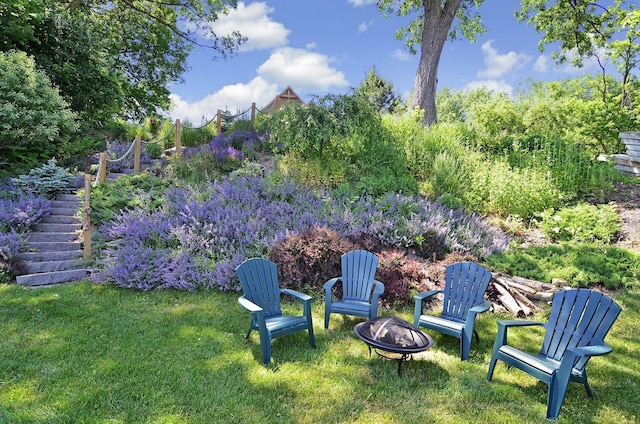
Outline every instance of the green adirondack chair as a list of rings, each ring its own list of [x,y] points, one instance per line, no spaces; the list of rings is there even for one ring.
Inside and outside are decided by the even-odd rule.
[[[276,264],[268,260],[260,258],[252,258],[241,263],[236,269],[244,294],[237,300],[241,306],[251,313],[251,322],[248,333],[245,338],[249,338],[251,331],[255,329],[259,332],[263,363],[268,364],[271,358],[271,343],[272,339],[300,331],[308,330],[310,346],[315,348],[311,310],[311,296],[289,289],[283,289],[279,288]],[[281,307],[281,294],[286,294],[303,302],[303,314],[299,316],[283,315]]]
[[[325,312],[324,329],[328,328],[331,313],[363,317],[371,319],[377,316],[379,298],[384,293],[384,285],[379,281],[375,280],[378,259],[376,255],[364,250],[354,250],[341,256],[341,276],[330,279],[323,286],[325,293]],[[332,296],[334,287],[340,281],[342,285],[342,297],[338,300],[333,300]]]
[[[587,380],[586,364],[591,357],[610,353],[613,349],[603,341],[622,309],[609,297],[599,292],[586,289],[578,289],[559,292],[554,295],[549,320],[545,323],[518,320],[498,322],[498,330],[488,371],[487,380],[491,381],[497,360],[501,360],[510,366],[520,369],[548,385],[547,418],[553,420],[558,417],[569,382],[578,382],[584,385],[589,397],[593,395]],[[540,353],[536,355],[519,350],[507,344],[507,333],[509,328],[527,326],[540,325],[545,327],[545,336]]]
[[[489,309],[491,304],[483,298],[491,278],[491,273],[483,267],[473,262],[459,262],[447,266],[446,270],[444,290],[432,290],[415,295],[414,323],[415,327],[424,327],[460,339],[460,356],[463,361],[468,359],[473,334],[479,342],[478,334],[474,327],[476,315]],[[425,315],[423,301],[441,292],[445,295],[441,316]]]

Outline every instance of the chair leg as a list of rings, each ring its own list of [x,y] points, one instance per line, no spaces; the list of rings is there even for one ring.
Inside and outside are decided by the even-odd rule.
[[[324,324],[324,328],[327,329],[328,329],[330,319],[330,315],[331,313],[330,309],[326,308],[325,311]]]
[[[476,331],[474,327],[473,333],[475,336],[477,344],[478,342],[479,344],[479,336],[477,330]]]
[[[497,360],[493,355],[492,357],[489,365],[487,377],[487,381],[491,381],[494,371]]]
[[[245,339],[248,339],[253,329],[251,326],[250,327],[245,337]]]

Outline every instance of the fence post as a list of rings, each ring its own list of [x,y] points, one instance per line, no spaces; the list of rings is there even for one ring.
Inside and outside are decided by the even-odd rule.
[[[99,182],[105,182],[107,178],[107,156],[106,152],[101,152],[99,158],[99,162],[100,168],[98,173],[100,176]]]
[[[255,129],[255,125],[256,109],[256,103],[254,102],[252,102],[251,113],[251,119],[252,129],[256,130]]]
[[[134,173],[138,173],[140,172],[141,150],[141,137],[140,135],[136,135],[135,139],[134,158]]]
[[[181,124],[179,119],[176,119],[176,136],[175,145],[176,153],[174,154],[179,155],[181,152]]]
[[[222,112],[219,108],[217,111],[217,133],[218,135],[222,133]]]
[[[83,232],[84,254],[84,260],[89,261],[92,253],[91,238],[90,208],[90,203],[91,181],[92,178],[91,174],[85,174],[84,188],[85,188],[83,208]]]

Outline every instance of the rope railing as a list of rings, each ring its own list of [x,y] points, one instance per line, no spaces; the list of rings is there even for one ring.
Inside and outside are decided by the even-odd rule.
[[[165,134],[157,139],[149,141],[143,141],[140,136],[136,136],[126,152],[119,158],[111,159],[107,157],[107,152],[103,152],[99,154],[98,168],[94,179],[90,174],[85,174],[85,200],[83,210],[83,226],[85,249],[85,259],[89,259],[91,255],[91,236],[90,213],[90,192],[92,187],[96,187],[98,184],[107,180],[107,164],[112,164],[121,162],[128,158],[133,152],[134,158],[134,173],[140,172],[140,167],[142,144],[159,144],[168,139],[171,134],[175,131],[175,154],[180,156],[181,150],[181,129],[196,130],[203,129],[216,121],[216,126],[217,134],[222,134],[222,126],[223,112],[219,109],[212,119],[198,127],[182,124],[178,118]],[[255,128],[255,121],[256,113],[261,111],[256,108],[255,103],[252,103],[251,107],[232,116],[226,116],[225,119],[234,120],[246,116],[249,112],[251,124]]]

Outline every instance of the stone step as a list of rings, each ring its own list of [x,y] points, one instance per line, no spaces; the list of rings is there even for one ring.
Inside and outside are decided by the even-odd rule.
[[[39,224],[77,224],[80,220],[74,216],[56,215],[48,215],[43,217]]]
[[[83,252],[79,250],[67,250],[63,251],[50,251],[28,252],[20,254],[20,256],[24,262],[40,262],[59,261],[74,260],[83,256]]]
[[[74,269],[72,270],[58,271],[41,273],[22,275],[16,277],[17,284],[30,287],[39,286],[44,286],[82,280],[87,279],[87,271],[84,269]]]
[[[69,201],[80,202],[83,200],[76,194],[57,194],[55,197],[55,201]]]
[[[50,211],[50,215],[67,216],[75,216],[79,211],[79,207],[56,207],[52,206]]]
[[[81,242],[77,241],[73,242],[33,242],[27,241],[25,244],[30,250],[44,252],[67,251],[80,250],[82,247]]]
[[[24,262],[26,274],[30,274],[69,270],[83,268],[84,264],[84,261],[80,259],[72,259],[68,260],[55,261],[37,262]]]
[[[78,197],[74,200],[57,200],[57,197],[56,200],[50,200],[51,207],[54,208],[78,208],[81,206],[82,202]]]
[[[31,232],[27,237],[27,242],[71,242],[76,240],[79,236],[79,232]]]
[[[82,229],[82,225],[77,221],[73,223],[54,223],[40,222],[34,226],[34,231],[39,232],[56,232],[65,233],[78,231]]]

